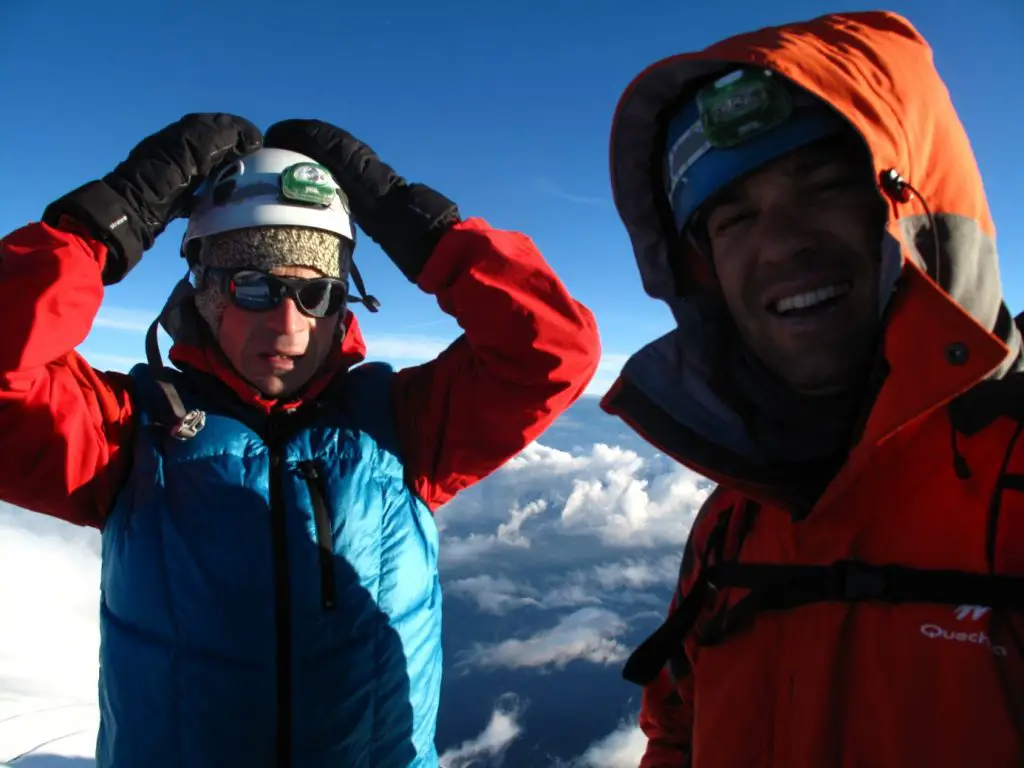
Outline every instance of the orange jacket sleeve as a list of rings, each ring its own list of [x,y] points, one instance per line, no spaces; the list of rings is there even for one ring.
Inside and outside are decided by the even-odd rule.
[[[599,364],[600,344],[595,319],[588,309],[573,299],[530,240],[522,234],[495,230],[479,219],[469,219],[454,226],[441,240],[417,279],[419,288],[435,296],[441,309],[455,318],[464,332],[441,355],[428,363],[400,371],[394,392],[396,416],[402,436],[408,483],[434,511],[464,488],[489,475],[534,440],[585,391]]]
[[[657,678],[643,689],[639,722],[640,727],[649,740],[639,768],[681,768],[690,764],[692,727],[693,721],[693,677],[689,669],[677,671],[677,680],[667,667],[662,669]],[[676,609],[679,599],[678,589],[670,607],[670,613]]]
[[[34,222],[0,239],[0,403],[0,500],[78,524],[100,527],[123,482],[129,460],[132,414],[127,375],[97,372],[74,349],[87,337],[104,295],[101,274],[107,248],[91,238]]]

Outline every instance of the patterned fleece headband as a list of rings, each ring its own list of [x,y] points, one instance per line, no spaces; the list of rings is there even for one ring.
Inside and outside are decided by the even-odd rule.
[[[220,282],[209,278],[206,269],[211,268],[229,269],[245,267],[265,271],[287,266],[300,266],[315,269],[324,276],[346,279],[349,271],[350,257],[340,237],[324,231],[297,227],[262,227],[229,231],[208,237],[202,242],[196,271],[197,279],[196,308],[216,336],[225,307],[229,300]]]

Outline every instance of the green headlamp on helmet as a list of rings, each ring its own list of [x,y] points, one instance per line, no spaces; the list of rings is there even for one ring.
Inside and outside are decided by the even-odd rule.
[[[197,256],[196,244],[204,238],[236,230],[260,227],[300,227],[332,233],[354,245],[354,229],[350,216],[347,198],[328,170],[305,155],[281,149],[262,148],[215,171],[198,192],[182,244],[182,254],[193,264]]]

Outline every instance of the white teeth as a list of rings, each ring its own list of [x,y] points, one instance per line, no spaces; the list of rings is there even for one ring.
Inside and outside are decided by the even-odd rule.
[[[816,290],[785,297],[774,303],[773,308],[777,313],[782,314],[793,310],[811,307],[828,300],[846,294],[850,289],[850,283],[840,283],[827,286]]]

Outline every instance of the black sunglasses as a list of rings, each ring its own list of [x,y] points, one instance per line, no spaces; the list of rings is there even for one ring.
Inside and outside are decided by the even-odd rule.
[[[347,295],[347,286],[344,281],[334,278],[287,278],[252,269],[210,269],[209,273],[221,279],[226,291],[235,305],[244,310],[256,312],[268,311],[278,307],[285,298],[291,297],[302,312],[313,317],[322,318],[336,314],[345,306]]]

